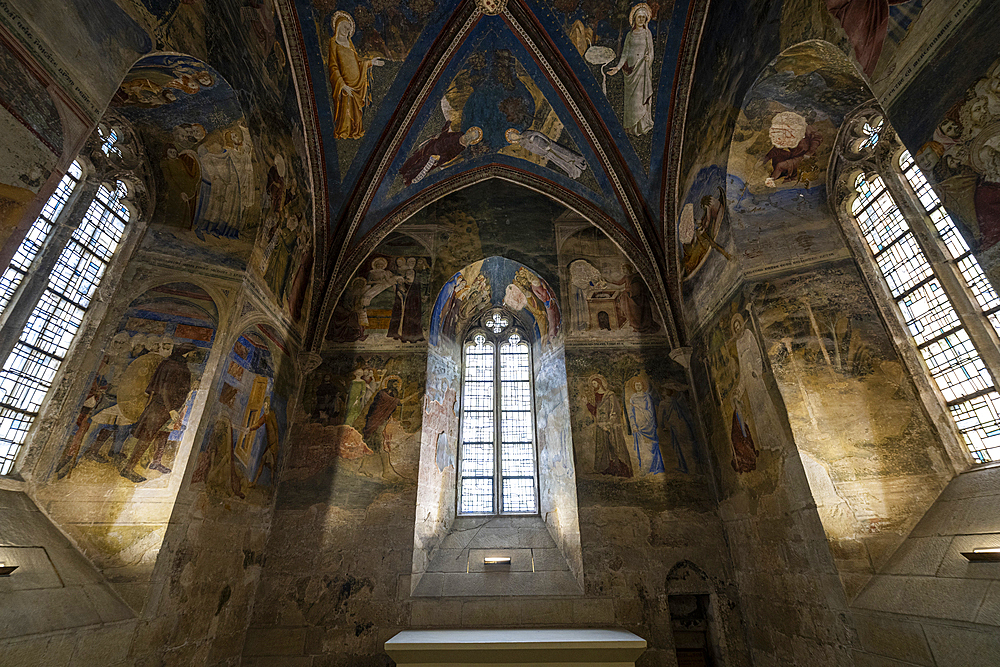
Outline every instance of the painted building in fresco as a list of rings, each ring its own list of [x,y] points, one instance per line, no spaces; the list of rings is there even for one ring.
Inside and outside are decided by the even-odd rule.
[[[1000,571],[962,555],[1000,547],[998,424],[1000,420],[1000,17],[986,0],[676,0],[669,2],[562,0],[7,0],[0,2],[0,264],[0,471],[0,564],[18,568],[0,581],[0,665],[393,665],[384,643],[400,631],[438,629],[624,628],[647,642],[637,665],[1000,665]],[[487,556],[510,556],[506,570],[486,567]]]

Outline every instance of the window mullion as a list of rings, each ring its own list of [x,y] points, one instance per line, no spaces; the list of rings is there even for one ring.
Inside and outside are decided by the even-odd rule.
[[[494,481],[493,485],[494,495],[494,514],[502,514],[502,477],[501,472],[502,458],[502,383],[500,349],[500,344],[498,340],[494,340],[493,351],[493,360],[494,382],[493,386],[494,426]]]
[[[27,275],[19,287],[5,313],[0,328],[0,366],[8,358],[19,339],[38,302],[47,288],[50,274],[71,237],[86,215],[101,185],[96,179],[86,178],[80,182],[54,222],[54,228]]]
[[[883,179],[889,191],[905,218],[913,223],[919,220],[919,224],[909,224],[914,238],[923,251],[932,270],[951,301],[956,313],[993,378],[994,386],[1000,386],[997,381],[1000,374],[1000,351],[996,334],[982,314],[982,310],[972,294],[957,264],[943,248],[943,244],[928,214],[922,208],[913,204],[914,195],[905,181],[905,175],[898,169],[892,168],[892,177]]]

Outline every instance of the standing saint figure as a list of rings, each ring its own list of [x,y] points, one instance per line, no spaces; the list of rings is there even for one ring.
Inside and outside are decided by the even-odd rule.
[[[607,389],[605,378],[600,375],[593,375],[590,381],[593,391],[592,399],[588,400],[587,407],[595,423],[595,447],[594,472],[598,474],[632,478],[632,469],[622,430],[621,414],[615,394]]]
[[[247,426],[247,431],[255,431],[264,426],[266,439],[264,448],[251,484],[255,487],[265,466],[269,467],[271,471],[271,485],[275,486],[280,447],[280,436],[277,418],[271,407],[271,397],[266,396],[257,420]]]
[[[624,124],[626,131],[637,136],[647,134],[653,128],[652,101],[653,94],[652,73],[652,65],[654,57],[654,48],[652,35],[647,25],[652,15],[651,7],[645,2],[633,6],[628,19],[633,29],[627,34],[618,64],[607,72],[613,76],[623,69],[625,74]]]
[[[640,378],[636,378],[633,385],[635,392],[628,400],[628,412],[633,433],[634,445],[640,472],[644,474],[655,474],[665,472],[662,456],[659,447],[658,429],[656,420],[657,402],[649,388],[647,382]]]
[[[385,386],[374,395],[366,417],[362,435],[365,442],[373,452],[378,454],[382,465],[382,477],[386,480],[397,480],[401,478],[392,467],[389,455],[389,449],[385,439],[385,429],[390,418],[402,404],[400,384],[401,380],[398,376],[393,376],[385,380]],[[358,471],[367,475],[364,471],[364,464],[366,459],[363,459]]]
[[[737,385],[731,397],[734,408],[731,436],[734,449],[733,469],[739,472],[747,472],[755,469],[757,456],[760,448],[776,449],[780,447],[784,429],[776,408],[765,383],[762,351],[752,330],[748,328],[742,315],[738,313],[733,315],[731,326],[736,348],[739,373]],[[747,423],[748,412],[754,424],[757,438],[756,443]]]
[[[159,364],[145,391],[149,398],[147,405],[136,422],[132,437],[136,440],[131,456],[119,472],[121,476],[136,483],[143,483],[147,479],[133,470],[148,448],[153,445],[153,459],[146,467],[167,475],[172,471],[161,463],[170,432],[181,425],[183,415],[179,413],[187,400],[191,384],[191,373],[187,365],[186,356],[198,348],[192,343],[184,343],[171,349],[170,355]]]
[[[364,136],[363,122],[363,108],[371,102],[370,86],[373,67],[382,66],[385,62],[380,58],[360,58],[351,40],[355,30],[355,24],[351,15],[343,11],[335,11],[331,21],[334,36],[329,43],[329,59],[328,63],[335,120],[334,137],[338,139],[358,139]]]
[[[622,264],[622,280],[611,284],[624,286],[623,301],[628,322],[636,333],[643,334],[652,334],[660,331],[660,324],[653,318],[652,297],[642,277],[631,264]]]

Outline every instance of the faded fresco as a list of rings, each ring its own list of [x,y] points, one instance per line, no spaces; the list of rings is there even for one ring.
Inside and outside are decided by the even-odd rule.
[[[960,225],[973,246],[982,251],[995,246],[1000,239],[1000,60],[996,60],[985,74],[967,90],[964,98],[955,103],[939,121],[930,140],[924,143],[914,154],[914,159],[941,198],[944,205]]]
[[[519,263],[500,257],[489,257],[464,268],[449,279],[439,292],[432,314],[429,343],[436,346],[449,342],[458,342],[461,335],[486,308],[504,306],[515,313],[532,334],[532,339],[543,349],[552,343],[561,331],[562,317],[553,289],[534,272]]]
[[[461,190],[427,206],[386,237],[361,264],[339,300],[326,333],[327,345],[365,341],[365,346],[397,349],[429,340],[435,345],[439,331],[430,327],[432,312],[439,306],[434,300],[444,287],[447,291],[449,332],[472,315],[475,303],[503,303],[510,286],[510,306],[529,314],[543,339],[552,338],[561,328],[562,315],[552,303],[559,286],[554,222],[566,209],[546,197],[506,182],[493,180]],[[494,275],[466,268],[487,256],[507,257],[511,266]],[[531,267],[534,271],[517,273],[521,265]],[[492,271],[500,263],[489,263],[486,271]],[[490,280],[500,281],[491,289],[486,286]]]
[[[143,27],[114,1],[108,0],[38,0],[30,5],[34,20],[25,20],[5,4],[5,11],[0,11],[0,22],[20,41],[37,63],[80,109],[84,115],[95,121],[99,118],[122,75],[135,60],[154,49],[154,43]],[[73,44],[72,54],[64,54],[59,51],[67,44]],[[39,21],[39,17],[56,17],[60,20]]]
[[[187,283],[171,283],[150,290],[129,305],[89,385],[54,471],[57,479],[71,478],[73,484],[93,484],[118,485],[121,477],[131,485],[150,483],[154,486],[162,486],[177,464],[174,460],[178,446],[187,426],[195,396],[215,337],[218,315],[214,302],[201,288]]]
[[[696,376],[706,376],[708,380],[702,391],[706,394],[702,400],[709,402],[720,418],[713,436],[714,450],[722,479],[733,480],[732,476],[752,475],[744,484],[762,491],[775,480],[770,477],[789,442],[776,389],[772,388],[775,381],[759,335],[752,307],[747,306],[741,297],[736,297],[714,320],[705,331],[705,353],[694,362],[704,365],[696,370]],[[726,488],[734,489],[736,482],[732,480]]]
[[[239,335],[224,363],[224,368],[216,395],[211,397],[204,418],[207,424],[192,477],[192,484],[205,483],[210,496],[226,499],[235,497],[259,505],[267,505],[276,488],[280,470],[279,465],[287,446],[288,402],[296,383],[292,362],[285,344],[276,332],[266,325],[258,325]]]
[[[679,491],[667,491],[668,483],[702,472],[702,452],[684,370],[669,358],[669,348],[623,349],[613,351],[571,347],[566,353],[576,473],[583,502],[596,502],[626,495],[642,502],[662,503],[665,497]]]
[[[926,474],[933,471],[936,458],[926,446],[934,440],[907,375],[870,300],[859,296],[865,294],[864,285],[852,262],[842,262],[813,272],[760,285],[756,289],[758,317],[801,455],[821,461],[821,468],[835,485],[852,483],[864,478]],[[892,528],[885,506],[870,490],[867,505],[862,497],[851,499],[851,511],[860,531],[869,532],[872,525],[883,531]],[[823,426],[836,423],[836,429]]]
[[[636,151],[648,166],[651,150],[651,132],[654,127],[657,91],[670,18],[674,2],[652,3],[623,1],[600,3],[589,0],[553,0],[551,4],[556,11],[563,29],[574,47],[585,60],[608,99]]]
[[[568,325],[565,329],[568,341],[587,340],[622,341],[644,339],[657,335],[664,336],[666,331],[645,281],[614,243],[596,227],[588,225],[561,242],[559,249],[559,263],[562,272],[563,302],[566,306]]]
[[[63,149],[63,129],[59,113],[43,81],[23,63],[4,42],[0,42],[0,130],[12,145],[17,145],[18,160],[5,160],[0,166],[0,245],[4,244],[23,216]]]
[[[63,130],[59,113],[43,81],[26,67],[7,45],[0,41],[0,105],[15,117],[35,134],[54,155],[61,155],[63,146]]]
[[[726,164],[728,148],[743,99],[757,77],[779,52],[778,25],[780,20],[782,3],[765,0],[724,0],[712,4],[709,12],[708,25],[701,38],[685,122],[685,138],[681,166],[680,191],[686,193],[692,188],[701,169]],[[739,68],[731,66],[740,62]]]
[[[430,115],[413,148],[399,169],[396,189],[418,183],[437,170],[443,170],[478,156],[497,153],[523,159],[594,187],[596,182],[590,173],[584,178],[588,165],[565,129],[563,122],[525,68],[496,35],[490,33],[477,45],[477,49],[466,58],[441,97],[439,107]]]
[[[292,435],[288,462],[279,502],[282,507],[302,507],[321,502],[348,508],[366,507],[385,491],[399,491],[416,486],[426,362],[426,353],[370,352],[359,346],[355,355],[343,354],[324,355],[323,363],[307,380],[302,399],[303,413]]]
[[[111,101],[140,133],[150,152],[159,158],[152,160],[157,181],[158,199],[153,221],[162,230],[153,234],[154,246],[162,253],[165,244],[173,245],[179,253],[189,246],[197,247],[204,257],[234,268],[243,268],[257,226],[258,190],[254,167],[254,147],[237,94],[218,73],[200,61],[184,56],[158,55],[145,58],[135,64]]]
[[[140,59],[127,74],[110,104],[134,124],[147,147],[156,182],[157,206],[144,246],[153,252],[184,257],[223,269],[242,271],[249,267],[273,296],[278,306],[292,321],[301,321],[309,295],[314,252],[310,194],[305,179],[305,152],[297,101],[279,20],[270,0],[245,7],[229,0],[211,0],[211,10],[219,15],[218,25],[209,32],[204,25],[204,12],[185,3],[156,3],[145,8],[158,36],[199,55],[161,54]],[[219,63],[220,72],[205,62]],[[242,53],[239,59],[229,57],[232,52]]]
[[[840,126],[846,113],[863,103],[870,95],[852,65],[831,45],[812,43],[785,50],[763,74],[746,97],[734,131],[728,166],[727,203],[733,223],[733,233],[745,274],[749,276],[843,256],[846,252],[834,218],[827,209],[826,170]]]
[[[413,237],[393,232],[359,267],[338,304],[327,332],[327,340],[344,343],[367,340],[369,348],[380,343],[392,347],[402,343],[423,343],[429,321],[432,258],[426,248]]]
[[[869,95],[851,63],[832,45],[814,42],[786,49],[763,73],[746,95],[733,132],[726,169],[715,165],[699,170],[682,201],[677,230],[686,315],[690,322],[701,321],[721,305],[742,275],[747,278],[847,256],[836,221],[827,208],[826,171],[839,128],[846,113],[865,101]]]

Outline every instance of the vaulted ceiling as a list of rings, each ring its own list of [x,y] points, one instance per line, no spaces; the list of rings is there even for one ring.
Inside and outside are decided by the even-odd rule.
[[[315,203],[320,224],[317,234],[317,280],[308,338],[320,336],[353,269],[391,229],[431,201],[483,179],[500,178],[543,193],[584,215],[614,239],[648,278],[653,294],[664,304],[672,300],[664,277],[675,273],[664,247],[664,206],[673,189],[670,144],[688,84],[692,62],[692,24],[699,22],[698,0],[646,4],[622,0],[610,4],[584,0],[441,0],[298,0],[283,9],[297,17],[297,40],[290,39],[311,156]],[[646,31],[642,14],[650,15]]]

